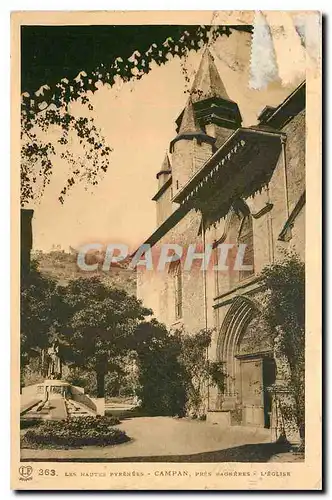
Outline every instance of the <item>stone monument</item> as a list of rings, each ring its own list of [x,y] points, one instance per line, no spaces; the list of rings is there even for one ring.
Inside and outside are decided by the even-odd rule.
[[[48,364],[47,377],[50,380],[61,380],[62,376],[62,361],[60,357],[59,344],[56,340],[47,350],[47,360]]]

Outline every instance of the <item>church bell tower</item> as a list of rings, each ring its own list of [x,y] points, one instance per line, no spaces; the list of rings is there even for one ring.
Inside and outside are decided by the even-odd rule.
[[[189,180],[200,168],[213,153],[215,141],[214,137],[207,134],[201,129],[196,119],[192,101],[190,97],[184,110],[178,134],[170,143],[170,151],[172,155],[172,177],[173,195],[176,195],[178,191],[182,189]]]
[[[176,130],[177,134],[170,144],[171,164],[167,154],[160,170],[157,175],[158,183],[158,191],[153,199],[157,204],[157,222],[158,226],[168,218],[176,207],[172,201],[177,194],[188,182],[204,164],[224,143],[235,130],[241,126],[242,120],[238,105],[229,98],[210,51],[206,48],[203,55],[191,89],[189,98],[184,109],[176,120]]]
[[[204,52],[190,92],[192,100],[196,118],[202,130],[207,134],[216,138],[216,147],[219,148],[236,129],[242,126],[242,118],[237,104],[230,99],[220,76],[212,55],[207,47]],[[183,111],[175,122],[179,128],[183,115]]]
[[[204,52],[190,92],[190,96],[185,108],[176,121],[177,129],[177,136],[171,141],[170,150],[172,157],[173,195],[177,193],[202,166],[205,162],[228,138],[237,128],[241,127],[242,120],[238,105],[229,98],[210,51],[206,48]]]

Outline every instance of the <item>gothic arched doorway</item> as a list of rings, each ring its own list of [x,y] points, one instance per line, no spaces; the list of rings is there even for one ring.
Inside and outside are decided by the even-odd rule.
[[[224,365],[224,371],[227,376],[222,401],[221,410],[231,411],[231,421],[238,424],[270,427],[271,401],[271,395],[268,389],[275,381],[275,367],[273,356],[271,332],[259,313],[258,309],[253,301],[244,296],[238,296],[232,303],[221,326],[217,349],[217,357]]]

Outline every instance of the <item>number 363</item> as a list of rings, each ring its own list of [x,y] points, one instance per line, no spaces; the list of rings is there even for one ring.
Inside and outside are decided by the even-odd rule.
[[[56,471],[53,469],[39,469],[38,471],[38,475],[45,476],[54,476],[56,475]]]

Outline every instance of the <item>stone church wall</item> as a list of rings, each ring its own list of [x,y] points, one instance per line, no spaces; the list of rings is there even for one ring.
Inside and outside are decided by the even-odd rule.
[[[231,283],[227,272],[212,272],[210,267],[206,274],[207,327],[215,328],[209,352],[209,358],[213,361],[219,361],[220,330],[227,314],[236,298],[243,296],[259,301],[260,287],[257,277],[264,267],[283,257],[285,250],[294,249],[303,259],[305,246],[305,206],[297,213],[292,224],[290,238],[281,241],[280,236],[289,216],[305,190],[305,113],[301,112],[286,125],[283,130],[287,134],[286,149],[286,164],[288,195],[288,211],[286,202],[284,160],[284,156],[281,152],[268,186],[245,201],[252,215],[252,220],[254,247],[254,275],[244,280]],[[146,305],[152,307],[157,318],[170,327],[180,327],[184,324],[188,333],[194,333],[205,326],[203,273],[196,268],[188,272],[183,272],[182,285],[183,319],[175,321],[174,288],[171,273],[144,272],[140,274],[138,292]],[[155,245],[153,252],[159,256],[161,246],[165,243],[177,243],[184,246],[193,243],[200,245],[202,241],[200,233],[201,215],[192,210]],[[212,243],[221,239],[227,243],[227,216],[208,229],[206,235],[206,243]],[[209,396],[209,410],[218,410],[221,406],[221,397],[217,389],[211,388]],[[241,363],[236,361],[236,367]]]
[[[282,242],[278,240],[281,231],[286,221],[286,208],[283,158],[281,153],[267,190],[255,194],[251,199],[246,200],[251,211],[254,215],[253,220],[254,252],[254,265],[255,275],[259,274],[264,267],[282,255],[282,251],[292,246],[300,255],[304,255],[304,208],[295,221],[290,242]],[[146,305],[152,308],[156,316],[168,326],[186,324],[188,331],[196,331],[205,325],[203,301],[203,273],[195,267],[191,272],[183,272],[183,319],[176,322],[172,282],[172,277],[168,272],[144,271],[139,271],[138,293]],[[304,113],[300,113],[284,128],[288,133],[286,154],[290,164],[287,168],[289,195],[289,201],[295,204],[303,191],[305,172],[302,137],[304,136]],[[190,212],[153,247],[153,254],[159,257],[161,246],[165,243],[176,243],[184,246],[195,242],[198,248],[202,241],[199,233],[201,218],[194,210]],[[216,290],[216,274],[208,270],[207,278],[208,324],[216,327],[216,316],[222,314],[213,312],[214,299],[218,295],[227,295],[230,290],[227,273],[223,272],[218,273],[219,286]],[[214,227],[207,231],[206,242],[211,243],[222,236],[225,229],[225,217]],[[238,294],[246,293],[245,281],[234,284]],[[268,203],[272,203],[273,208],[259,217],[259,212]],[[220,316],[217,323],[221,324],[222,319]]]
[[[152,308],[156,317],[163,322],[169,327],[180,328],[184,323],[189,334],[201,329],[204,325],[203,278],[203,272],[199,269],[200,261],[196,261],[199,265],[194,266],[191,271],[182,271],[182,291],[183,317],[177,320],[175,317],[175,306],[173,276],[166,267],[165,272],[153,270],[153,271],[140,270],[138,281],[138,297],[142,299],[145,305]],[[162,245],[166,243],[175,243],[185,248],[190,244],[196,243],[198,250],[202,251],[202,238],[199,233],[201,221],[200,215],[196,212],[192,210],[155,245],[152,249],[152,253],[154,257],[159,258]]]

